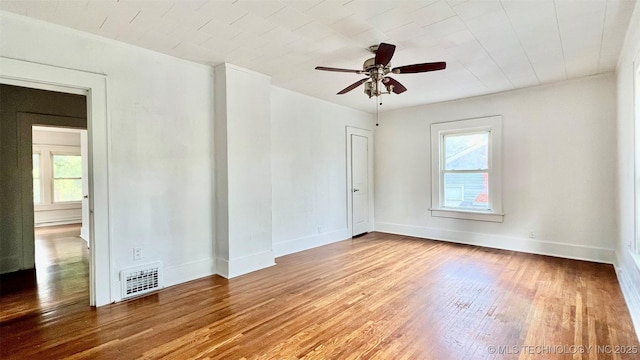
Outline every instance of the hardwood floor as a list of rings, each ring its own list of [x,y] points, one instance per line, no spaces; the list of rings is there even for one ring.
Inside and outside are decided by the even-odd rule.
[[[612,266],[607,265],[438,242],[373,232],[365,236],[278,258],[276,266],[230,280],[213,276],[165,289],[149,296],[96,309],[87,307],[83,300],[45,311],[30,303],[28,312],[13,317],[14,309],[1,298],[0,357],[10,359],[40,358],[101,359],[167,358],[172,359],[355,359],[639,359],[637,354],[612,354],[616,350],[640,351],[638,342]]]
[[[35,232],[36,264],[36,270],[3,275],[0,278],[0,303],[1,307],[0,316],[0,322],[31,315],[78,303],[88,306],[89,302],[89,289],[88,285],[89,273],[89,252],[85,241],[79,237],[80,231],[80,225],[65,225],[59,226],[37,228]]]

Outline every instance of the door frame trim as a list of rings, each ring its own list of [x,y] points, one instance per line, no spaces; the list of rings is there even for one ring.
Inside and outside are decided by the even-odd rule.
[[[91,227],[90,242],[90,306],[102,306],[114,301],[112,288],[111,269],[113,268],[111,252],[109,210],[109,128],[107,98],[108,83],[105,75],[3,57],[0,57],[0,83],[38,89],[86,95],[87,99],[87,129],[89,144],[89,202]]]
[[[368,149],[367,153],[368,157],[367,176],[369,181],[368,188],[369,220],[369,226],[368,231],[373,231],[374,211],[374,163],[373,159],[374,149],[374,139],[372,130],[346,126],[346,137],[345,141],[346,145],[346,171],[347,175],[346,184],[347,210],[347,226],[349,237],[353,236],[353,220],[352,179],[352,165],[351,136],[356,135],[366,137],[368,142]]]

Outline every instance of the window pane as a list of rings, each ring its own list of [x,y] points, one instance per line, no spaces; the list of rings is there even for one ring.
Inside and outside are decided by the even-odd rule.
[[[444,207],[465,209],[478,210],[489,210],[488,195],[488,173],[484,172],[479,173],[446,173],[444,177]]]
[[[54,178],[81,178],[82,174],[81,161],[81,156],[71,155],[53,155],[53,170]]]
[[[489,132],[482,133],[455,135],[448,135],[444,137],[445,161],[445,170],[471,170],[488,169],[488,150]]]
[[[32,156],[32,160],[33,168],[32,170],[33,178],[36,179],[40,177],[40,163],[39,165],[40,159],[40,154],[34,154]]]
[[[40,159],[40,154],[32,154],[32,161],[33,191],[33,200],[35,204],[39,204],[41,202],[40,179],[39,180],[40,174],[40,163],[39,165]]]
[[[33,196],[34,204],[38,204],[41,203],[40,181],[41,180],[33,178]]]
[[[82,181],[79,179],[54,179],[54,202],[81,201],[82,199]]]

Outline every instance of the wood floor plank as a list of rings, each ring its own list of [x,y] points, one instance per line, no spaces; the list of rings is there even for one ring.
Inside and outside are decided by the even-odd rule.
[[[230,280],[214,276],[171,287],[145,297],[94,309],[87,307],[87,298],[80,295],[78,282],[62,283],[76,272],[85,277],[77,256],[64,267],[56,267],[58,282],[42,288],[17,291],[0,297],[0,359],[46,358],[97,359],[538,359],[638,359],[640,354],[596,354],[596,345],[640,347],[612,266],[378,233],[371,234],[278,258],[276,266]],[[569,350],[572,345],[593,346],[589,353],[548,353],[552,348]],[[63,301],[55,297],[65,293],[66,288],[74,295]],[[543,357],[535,351],[547,350]],[[538,348],[529,352],[525,346]]]

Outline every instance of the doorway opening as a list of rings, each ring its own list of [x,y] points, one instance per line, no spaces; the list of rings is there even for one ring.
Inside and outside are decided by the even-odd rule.
[[[89,302],[89,246],[90,240],[88,198],[89,191],[88,186],[87,129],[33,125],[32,130],[32,159],[34,219],[34,240],[36,279],[40,303],[49,308],[65,304]]]
[[[91,263],[87,243],[83,239],[79,244],[81,274],[69,270],[67,248],[60,239],[69,237],[68,231],[35,230],[48,225],[82,224],[83,178],[88,179],[88,168],[83,175],[81,149],[87,146],[87,95],[65,93],[12,85],[0,84],[0,124],[2,131],[3,151],[0,155],[5,167],[2,180],[2,249],[0,260],[2,287],[2,318],[18,315],[23,312],[45,311],[80,300],[82,306],[91,305],[89,281]],[[71,291],[70,280],[82,283],[79,294]],[[80,225],[76,225],[79,236]],[[84,147],[81,138],[85,138]],[[86,186],[83,191],[89,192]]]

